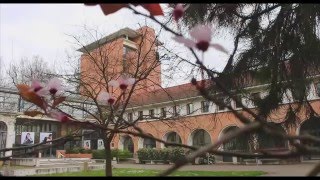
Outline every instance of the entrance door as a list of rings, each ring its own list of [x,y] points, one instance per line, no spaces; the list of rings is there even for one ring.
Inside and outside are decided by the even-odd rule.
[[[0,149],[2,149],[6,148],[6,144],[7,132],[7,127],[5,123],[4,122],[0,122]],[[3,153],[2,151],[0,154],[0,157],[4,157],[5,155],[4,151]]]

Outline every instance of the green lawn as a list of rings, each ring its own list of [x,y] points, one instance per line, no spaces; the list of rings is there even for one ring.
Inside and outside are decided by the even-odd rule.
[[[174,176],[259,176],[265,174],[265,172],[261,171],[178,171],[172,174]],[[117,168],[113,169],[113,176],[156,176],[162,171],[158,170],[140,169],[121,168]],[[84,172],[85,171],[80,172],[64,173],[45,175],[37,175],[40,176],[103,176],[105,175],[104,170],[98,170],[94,171],[90,171]]]

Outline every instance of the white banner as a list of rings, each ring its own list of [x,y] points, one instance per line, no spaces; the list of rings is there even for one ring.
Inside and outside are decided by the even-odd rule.
[[[21,135],[21,144],[34,144],[34,132],[22,132]]]
[[[102,139],[98,139],[98,148],[96,149],[104,149],[104,143]]]
[[[92,141],[88,140],[84,140],[84,144],[83,145],[84,149],[90,149],[91,148],[91,144],[89,143]]]
[[[53,137],[52,139],[52,133],[44,132],[40,132],[40,142],[39,140],[40,143],[45,142],[52,141]],[[47,143],[50,144],[52,144],[52,142]]]

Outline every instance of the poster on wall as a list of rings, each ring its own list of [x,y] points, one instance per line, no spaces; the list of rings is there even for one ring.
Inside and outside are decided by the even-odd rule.
[[[84,144],[83,145],[84,149],[90,149],[91,147],[90,140],[84,140]]]
[[[98,149],[104,149],[104,143],[102,139],[98,139]]]
[[[40,132],[40,141],[39,142],[41,143],[49,141],[52,141],[52,133],[44,132]],[[52,142],[47,143],[50,144],[52,144]]]
[[[26,145],[30,144],[34,144],[34,132],[22,132],[21,137],[21,144],[26,144]]]

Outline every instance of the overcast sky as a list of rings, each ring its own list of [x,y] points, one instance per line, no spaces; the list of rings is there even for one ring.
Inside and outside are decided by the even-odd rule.
[[[84,32],[83,27],[85,25],[90,28],[98,29],[106,35],[125,27],[136,29],[139,27],[139,23],[143,25],[146,23],[157,30],[161,29],[157,24],[140,16],[134,14],[129,10],[124,8],[117,12],[107,16],[103,14],[99,6],[86,6],[83,4],[0,4],[0,56],[2,60],[2,66],[7,68],[10,63],[14,61],[18,61],[23,57],[30,58],[35,55],[39,55],[52,67],[59,68],[66,60],[66,52],[72,53],[76,53],[75,48],[78,48],[70,40],[70,35],[78,35]],[[211,50],[205,54],[205,61],[208,66],[221,70],[225,64],[224,63],[228,56],[213,50]],[[173,48],[181,53],[187,52],[187,49],[171,40],[172,34],[161,31],[160,41],[164,42],[169,48]],[[225,34],[213,37],[213,41],[220,43],[226,47],[231,52],[233,47],[233,43],[228,35]],[[164,86],[169,86],[184,83],[183,79],[170,84],[164,82]],[[188,53],[184,53],[186,58],[190,58]],[[143,11],[142,7],[138,9]]]

